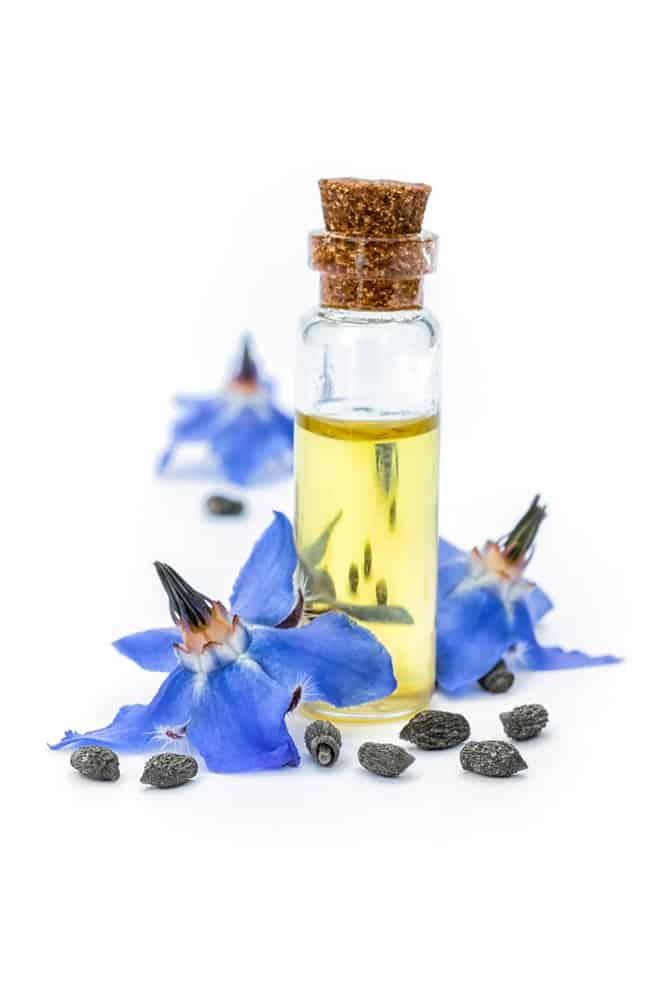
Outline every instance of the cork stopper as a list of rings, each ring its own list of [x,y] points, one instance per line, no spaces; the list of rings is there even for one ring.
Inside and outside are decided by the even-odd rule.
[[[416,234],[421,231],[426,204],[432,187],[421,183],[409,183],[391,180],[365,180],[354,178],[321,179],[319,183],[325,226],[328,231],[351,236],[382,236],[387,237]]]
[[[390,311],[419,308],[423,301],[423,276],[435,270],[437,258],[437,236],[421,229],[426,205],[431,189],[428,185],[388,180],[364,180],[353,178],[321,179],[319,183],[326,229],[310,233],[310,266],[320,273],[320,297],[322,305],[333,308],[369,311]]]

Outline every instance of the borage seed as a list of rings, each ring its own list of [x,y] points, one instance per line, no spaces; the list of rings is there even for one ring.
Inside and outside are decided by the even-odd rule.
[[[388,600],[388,591],[386,581],[382,579],[376,582],[376,600],[378,605],[386,605]]]
[[[196,776],[198,769],[197,761],[190,756],[166,752],[151,756],[146,763],[140,782],[159,788],[168,788],[180,786]]]
[[[400,737],[414,744],[421,749],[428,750],[447,749],[456,746],[468,739],[470,735],[470,725],[463,715],[449,712],[434,710],[427,710],[418,713],[404,726],[400,733]]]
[[[529,704],[516,707],[509,712],[500,713],[500,718],[506,735],[515,740],[524,740],[536,737],[547,724],[549,718],[547,710],[540,704]]]
[[[362,767],[374,774],[385,777],[397,777],[415,762],[415,757],[402,748],[391,744],[385,744],[366,742],[361,745],[358,751],[358,759]]]
[[[342,735],[336,726],[325,720],[316,720],[307,727],[304,734],[305,743],[312,758],[322,767],[331,767],[338,759],[342,742]]]
[[[350,565],[348,573],[348,580],[350,589],[352,593],[357,593],[359,582],[359,569],[357,564],[353,562]]]
[[[509,690],[514,682],[514,674],[508,670],[504,660],[500,660],[490,671],[478,680],[478,684],[485,690],[491,693],[504,693]]]
[[[70,759],[71,766],[84,776],[90,779],[100,781],[116,781],[120,776],[118,756],[111,750],[102,746],[91,745],[80,747],[72,753]]]
[[[506,742],[490,740],[479,742],[471,741],[464,745],[460,753],[460,761],[463,769],[479,775],[501,778],[509,777],[521,770],[526,769],[527,765],[515,747]]]
[[[241,501],[228,498],[222,495],[212,495],[206,500],[206,505],[209,513],[218,516],[235,516],[242,513],[244,506]]]

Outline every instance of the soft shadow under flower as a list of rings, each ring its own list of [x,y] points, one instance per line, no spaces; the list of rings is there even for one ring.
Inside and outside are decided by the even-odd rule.
[[[542,646],[535,636],[534,625],[554,606],[549,598],[539,587],[524,578],[524,571],[532,555],[536,536],[546,512],[537,495],[526,513],[506,537],[466,553],[441,538],[439,549],[437,629],[437,682],[448,693],[458,690],[480,679],[503,658],[510,669],[518,667],[540,670],[593,666],[619,662],[617,657],[607,655],[592,657],[582,652]]]
[[[177,397],[176,402],[183,412],[172,428],[172,440],[160,459],[157,472],[174,471],[173,460],[181,444],[205,443],[214,463],[214,470],[230,482],[244,486],[260,485],[287,477],[292,473],[293,420],[273,403],[273,383],[260,376],[253,354],[250,335],[244,334],[241,339],[239,357],[232,374],[221,392],[211,397]],[[186,471],[190,474],[208,471],[208,468],[189,467]]]
[[[210,770],[222,772],[249,771],[299,764],[299,754],[285,724],[285,716],[303,700],[325,701],[340,708],[387,697],[396,687],[390,655],[371,633],[341,613],[330,612],[305,625],[303,613],[303,595],[298,588],[298,562],[290,521],[278,512],[270,526],[259,539],[238,576],[231,595],[231,609],[197,591],[165,563],[154,564],[169,599],[170,613],[176,627],[145,631],[117,640],[115,647],[146,670],[169,673],[150,704],[123,706],[109,726],[81,734],[70,730],[52,750],[95,743],[121,751],[155,752],[165,747],[178,753],[181,743],[200,754]]]

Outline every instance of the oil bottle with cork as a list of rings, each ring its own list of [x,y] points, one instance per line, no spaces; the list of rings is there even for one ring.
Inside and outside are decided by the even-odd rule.
[[[296,537],[310,615],[339,608],[370,629],[391,653],[398,689],[385,700],[342,710],[320,703],[308,703],[310,715],[353,721],[389,720],[411,714],[428,705],[435,679],[435,621],[437,580],[440,380],[440,343],[437,323],[423,305],[423,278],[436,269],[437,236],[421,229],[430,187],[424,184],[342,178],[319,181],[325,228],[310,234],[310,266],[320,274],[320,302],[302,322],[297,352],[296,447]]]

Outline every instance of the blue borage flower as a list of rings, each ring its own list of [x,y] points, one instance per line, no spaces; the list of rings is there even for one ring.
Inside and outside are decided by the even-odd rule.
[[[509,668],[522,667],[539,670],[592,666],[620,662],[615,656],[592,657],[582,652],[541,646],[535,635],[534,626],[553,606],[551,600],[539,587],[524,578],[524,571],[531,557],[538,529],[546,514],[546,509],[540,505],[538,496],[510,534],[498,542],[487,542],[483,548],[466,553],[441,538],[439,552],[437,631],[437,684],[447,692],[454,692],[480,679],[502,658]]]
[[[397,687],[389,654],[371,633],[340,612],[327,612],[306,623],[301,578],[291,524],[280,512],[256,544],[236,580],[231,597],[231,610],[195,590],[167,564],[154,564],[167,595],[175,628],[154,629],[118,639],[114,647],[147,670],[168,673],[150,704],[123,706],[109,726],[81,734],[70,730],[52,750],[95,743],[120,751],[183,750],[186,746],[201,754],[209,770],[221,772],[249,771],[299,764],[299,754],[285,724],[285,716],[303,700],[322,700],[341,708],[386,697]]]
[[[290,475],[292,471],[293,420],[273,404],[273,383],[260,377],[252,352],[251,337],[247,334],[242,336],[239,359],[224,389],[214,397],[177,397],[176,402],[183,412],[173,427],[171,442],[160,458],[157,471],[161,474],[168,471],[180,443],[206,443],[221,475],[229,481],[244,486],[261,485]]]

